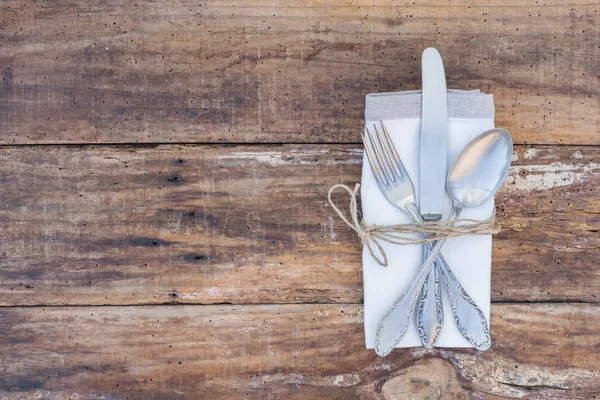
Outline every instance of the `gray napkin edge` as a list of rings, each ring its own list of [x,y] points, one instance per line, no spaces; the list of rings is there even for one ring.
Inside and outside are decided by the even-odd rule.
[[[365,120],[386,120],[416,118],[421,118],[421,90],[411,90],[413,91],[375,93],[367,95],[365,105]],[[494,118],[495,114],[493,95],[484,93],[478,90],[464,90],[448,89],[448,118],[478,119]]]

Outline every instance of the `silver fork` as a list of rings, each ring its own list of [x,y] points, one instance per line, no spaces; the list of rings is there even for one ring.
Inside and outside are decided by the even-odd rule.
[[[394,205],[407,213],[413,221],[419,222],[423,221],[415,202],[415,191],[411,180],[393,144],[390,136],[384,124],[380,122],[384,133],[383,137],[374,123],[376,143],[370,130],[366,127],[366,132],[368,139],[361,133],[366,154],[378,184],[386,198]],[[456,278],[440,252],[434,264],[436,271],[441,278],[450,302],[455,322],[462,336],[478,350],[486,350],[491,344],[487,319]],[[422,265],[415,276],[399,297],[382,317],[377,330],[375,351],[379,355],[384,356],[390,353],[406,334],[412,316],[431,267],[424,269]],[[434,243],[430,242],[424,244],[428,251],[433,247]]]
[[[377,143],[373,140],[373,136],[367,128],[367,134],[375,156],[368,159],[377,161],[377,168],[378,183],[382,183],[385,188],[381,189],[389,200],[401,208],[403,201],[407,201],[409,205],[404,207],[414,222],[424,222],[415,201],[415,195],[413,186],[407,173],[392,143],[387,130],[382,123],[382,128],[385,135],[385,141],[389,146],[384,145],[384,141],[376,125],[374,125]],[[430,268],[427,273],[424,283],[420,286],[420,293],[414,304],[415,322],[423,347],[432,348],[436,343],[443,325],[443,309],[441,297],[440,280],[437,272],[438,268]],[[432,246],[423,246],[423,259],[427,258]]]

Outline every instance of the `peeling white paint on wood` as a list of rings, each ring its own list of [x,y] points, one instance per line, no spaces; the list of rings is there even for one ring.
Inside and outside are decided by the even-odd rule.
[[[271,166],[281,166],[290,164],[309,165],[339,165],[362,164],[362,149],[348,149],[344,152],[352,156],[348,157],[333,158],[329,150],[316,150],[303,151],[295,149],[288,151],[260,151],[255,152],[249,151],[238,151],[227,154],[219,155],[217,160],[228,162],[232,166],[249,161],[254,165],[259,164]]]
[[[349,373],[332,376],[315,376],[311,377],[295,373],[288,374],[280,373],[275,374],[266,374],[258,376],[252,378],[252,387],[262,387],[265,383],[296,384],[319,386],[326,387],[330,386],[345,387],[350,387],[359,384],[361,381],[359,374],[355,373]]]
[[[536,157],[539,152],[539,149],[533,148],[531,148],[524,151],[523,155],[525,159],[532,159]]]
[[[585,182],[594,175],[600,174],[600,164],[592,162],[585,164],[569,164],[561,162],[557,162],[546,165],[537,165],[515,166],[511,167],[509,174],[505,182],[505,189],[529,192],[536,190],[546,190]]]

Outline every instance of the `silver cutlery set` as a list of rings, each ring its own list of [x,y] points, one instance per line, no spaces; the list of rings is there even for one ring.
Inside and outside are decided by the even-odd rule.
[[[363,140],[366,155],[380,190],[391,203],[403,211],[416,223],[441,220],[443,211],[445,190],[454,202],[448,220],[457,219],[463,207],[477,207],[492,198],[506,176],[512,157],[512,139],[505,129],[492,129],[481,134],[467,145],[447,173],[448,130],[447,94],[444,69],[438,50],[427,48],[422,55],[422,114],[420,148],[420,192],[417,200],[412,182],[392,141],[391,135],[383,122],[366,127]],[[443,326],[442,288],[446,294],[451,306],[454,321],[462,336],[477,350],[485,350],[491,346],[488,319],[462,286],[440,252],[445,240],[423,243],[423,263],[410,283],[388,309],[380,320],[377,330],[375,350],[380,357],[389,354],[407,333],[413,316],[423,346],[428,348],[435,347]]]

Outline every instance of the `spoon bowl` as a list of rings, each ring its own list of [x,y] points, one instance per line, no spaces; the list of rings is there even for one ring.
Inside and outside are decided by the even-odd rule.
[[[454,162],[448,174],[446,186],[449,194],[453,201],[456,208],[475,207],[480,205],[492,198],[506,177],[512,159],[513,145],[509,132],[504,129],[497,128],[489,130],[478,136],[469,143]]]

